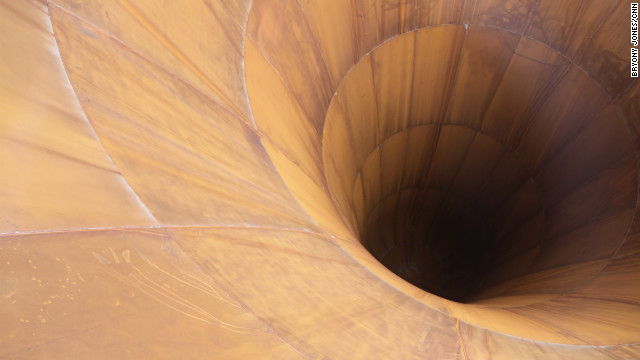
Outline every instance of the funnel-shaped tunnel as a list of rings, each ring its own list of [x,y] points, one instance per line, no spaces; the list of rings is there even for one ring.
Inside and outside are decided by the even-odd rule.
[[[338,206],[367,249],[390,270],[427,291],[455,301],[523,295],[521,281],[527,284],[528,274],[612,256],[626,235],[636,203],[636,164],[629,132],[624,121],[603,90],[576,66],[540,42],[499,29],[447,25],[417,30],[392,39],[363,57],[343,79],[327,111],[323,135],[323,151],[326,179]],[[547,293],[545,281],[556,283],[555,293],[566,292],[599,271],[599,265],[570,280],[562,279],[570,274],[558,274],[524,291],[535,295],[537,286]],[[602,237],[597,230],[606,228],[607,236]],[[438,41],[444,48],[433,49]],[[581,251],[567,250],[580,245]]]
[[[640,83],[629,76],[629,2],[568,0],[384,1],[243,0],[194,2],[113,0],[0,1],[1,53],[0,216],[0,358],[292,358],[629,359],[640,358],[640,229],[637,216]]]

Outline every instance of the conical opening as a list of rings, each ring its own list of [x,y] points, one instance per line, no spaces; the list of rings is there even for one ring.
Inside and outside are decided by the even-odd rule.
[[[547,294],[549,284],[562,284],[553,290],[560,293],[578,285],[600,269],[597,265],[580,274],[562,273],[519,289],[523,278],[556,266],[589,262],[605,254],[610,256],[623,239],[634,209],[635,167],[629,136],[616,109],[606,106],[607,96],[579,69],[549,49],[529,39],[519,39],[508,33],[492,29],[446,26],[415,31],[395,38],[372,51],[353,67],[340,84],[327,113],[323,144],[326,177],[336,203],[358,234],[360,242],[379,261],[397,275],[428,292],[458,302],[470,302],[522,293]],[[473,74],[481,57],[483,63],[494,61],[504,74],[498,86],[493,76]],[[450,41],[445,53],[434,54],[428,50],[434,41]],[[526,76],[526,66],[538,66],[547,83],[539,84],[539,77]],[[611,234],[595,238],[588,230],[608,226]],[[583,246],[585,251],[574,257],[564,250],[569,246]],[[473,41],[486,43],[481,49]]]

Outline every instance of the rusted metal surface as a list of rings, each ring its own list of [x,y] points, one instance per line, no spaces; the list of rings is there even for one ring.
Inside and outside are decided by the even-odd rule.
[[[640,220],[637,213],[640,85],[629,77],[628,25],[629,1],[419,0],[276,0],[194,1],[106,0],[0,1],[0,358],[112,358],[549,359],[640,359]]]

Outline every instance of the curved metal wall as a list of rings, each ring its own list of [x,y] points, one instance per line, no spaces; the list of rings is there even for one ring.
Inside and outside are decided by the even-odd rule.
[[[162,1],[105,0],[9,1],[0,1],[0,160],[0,358],[292,358],[631,359],[640,357],[640,244],[637,210],[640,83],[629,77],[629,1],[437,0],[306,0]]]

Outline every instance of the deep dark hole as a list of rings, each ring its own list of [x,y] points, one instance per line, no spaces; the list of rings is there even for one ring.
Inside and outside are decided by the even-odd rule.
[[[435,189],[409,189],[392,195],[382,201],[374,211],[379,213],[369,218],[363,241],[366,247],[382,264],[407,281],[429,292],[454,301],[463,302],[469,301],[484,286],[486,277],[495,266],[499,264],[500,257],[492,243],[498,235],[489,222],[495,214],[473,208],[463,200],[452,194]]]

